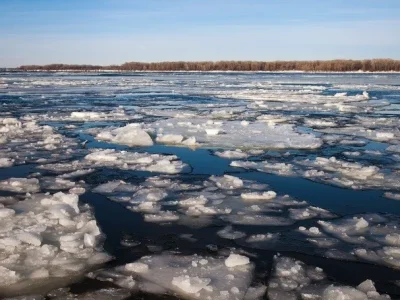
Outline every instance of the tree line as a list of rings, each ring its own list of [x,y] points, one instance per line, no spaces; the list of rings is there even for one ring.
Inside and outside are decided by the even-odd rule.
[[[364,60],[326,60],[304,61],[273,61],[269,62],[263,61],[201,61],[185,62],[187,61],[155,62],[148,63],[142,62],[127,62],[121,65],[111,65],[107,66],[93,65],[58,64],[40,65],[27,65],[21,66],[17,69],[24,71],[103,71],[107,70],[120,71],[272,71],[295,71],[318,72],[354,72],[358,71],[373,72],[396,71],[400,72],[400,60],[386,59],[368,59]]]

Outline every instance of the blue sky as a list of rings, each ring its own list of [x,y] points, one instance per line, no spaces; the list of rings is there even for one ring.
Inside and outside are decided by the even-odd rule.
[[[202,60],[289,60],[348,58],[391,58],[400,59],[400,0],[230,0],[35,0],[0,0],[0,66],[12,67],[27,64],[65,63],[118,64],[129,61]]]

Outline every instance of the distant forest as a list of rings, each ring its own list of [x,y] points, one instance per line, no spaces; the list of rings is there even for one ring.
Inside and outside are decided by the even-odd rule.
[[[100,66],[98,65],[75,65],[65,64],[35,65],[27,65],[19,67],[18,70],[29,71],[102,71],[108,70],[123,71],[272,71],[296,71],[319,72],[343,72],[358,71],[373,72],[396,71],[400,72],[400,60],[384,59],[369,59],[367,60],[330,60],[324,61],[320,60],[312,61],[275,61],[271,62],[255,61],[218,61],[214,62],[210,61],[188,62],[183,61],[146,63],[142,62],[128,62],[121,65]]]

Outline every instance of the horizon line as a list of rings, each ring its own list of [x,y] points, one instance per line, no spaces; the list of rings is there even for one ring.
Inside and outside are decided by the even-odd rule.
[[[298,61],[294,60],[284,61],[237,61],[233,60],[229,61],[174,61],[152,62],[128,62],[118,65],[100,65],[78,64],[58,64],[36,65],[23,65],[16,68],[10,68],[10,70],[31,71],[98,71],[102,70],[129,71],[309,71],[313,72],[318,71],[341,72],[368,71],[372,72],[377,71],[393,71],[400,72],[400,60],[380,58],[381,59],[368,59],[360,60],[346,59],[324,60],[312,60]]]
[[[54,65],[85,66],[121,66],[128,63],[149,64],[174,63],[218,63],[225,62],[246,63],[250,62],[259,63],[272,63],[279,62],[283,63],[288,62],[323,62],[346,61],[361,61],[359,62],[368,61],[373,61],[388,60],[396,62],[400,62],[400,59],[385,57],[378,57],[374,58],[343,58],[321,59],[309,60],[311,59],[302,59],[298,60],[294,59],[270,60],[253,60],[249,59],[245,60],[244,59],[210,60],[164,60],[156,61],[158,60],[150,61],[137,61],[133,60],[124,62],[125,63],[105,64],[81,63],[69,63],[57,62],[42,64],[37,64],[33,63],[27,64],[23,64],[16,67],[0,67],[0,68],[15,69],[20,68],[26,66],[50,66]]]

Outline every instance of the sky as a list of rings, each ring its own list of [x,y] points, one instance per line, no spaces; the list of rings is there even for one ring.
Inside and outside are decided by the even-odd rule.
[[[0,0],[0,67],[13,67],[30,64],[68,63],[75,64],[98,64],[102,65],[119,64],[129,61],[166,61],[183,60],[187,61],[222,60],[291,60],[389,58],[400,59],[400,0],[213,0]]]

